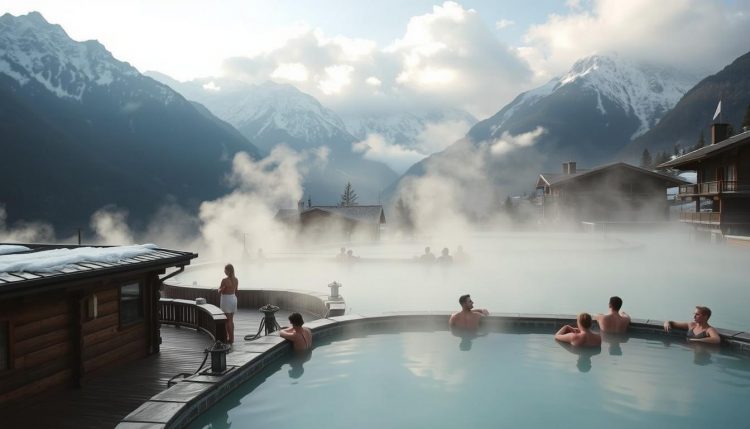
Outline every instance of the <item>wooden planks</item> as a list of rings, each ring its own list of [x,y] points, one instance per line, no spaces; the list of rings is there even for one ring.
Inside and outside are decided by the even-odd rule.
[[[211,338],[207,335],[188,328],[177,328],[170,326],[161,326],[162,345],[160,353],[142,358],[115,369],[102,371],[97,376],[86,379],[82,388],[60,390],[38,394],[22,402],[15,402],[8,406],[0,405],[0,421],[3,427],[61,428],[65,429],[114,427],[121,419],[151,397],[165,389],[170,378],[182,372],[193,373],[198,369],[205,355],[203,350],[211,344]],[[244,335],[256,332],[263,315],[257,311],[241,310],[235,316],[235,336],[239,342]],[[278,322],[285,326],[289,312],[282,310],[276,314]],[[61,377],[65,374],[55,373],[60,369],[50,367],[47,371],[52,373],[47,377]]]

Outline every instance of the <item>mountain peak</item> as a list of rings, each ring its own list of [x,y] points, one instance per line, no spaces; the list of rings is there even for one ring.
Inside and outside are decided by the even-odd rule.
[[[0,72],[14,78],[22,87],[34,81],[59,97],[80,100],[87,91],[94,87],[106,86],[123,77],[137,77],[141,75],[129,64],[116,60],[106,48],[96,40],[78,42],[71,39],[61,26],[47,22],[39,12],[32,12],[28,14],[16,17],[7,13],[0,18],[0,52],[4,52],[0,60]]]

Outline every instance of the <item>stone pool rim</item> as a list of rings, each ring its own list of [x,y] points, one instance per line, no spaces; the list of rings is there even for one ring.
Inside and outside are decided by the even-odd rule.
[[[292,352],[290,344],[278,336],[265,336],[252,344],[254,352],[228,355],[228,368],[231,360],[238,363],[246,356],[246,361],[219,376],[198,374],[187,378],[153,397],[123,419],[116,428],[183,428],[190,424],[194,419],[242,384],[252,378],[277,359]],[[436,330],[448,330],[447,320],[452,312],[397,312],[369,316],[355,314],[319,319],[305,324],[312,330],[315,340],[345,333],[349,329],[366,327],[375,328],[413,328],[418,327]],[[564,324],[575,323],[575,315],[547,314],[498,313],[483,318],[482,329],[493,330],[524,327],[549,330],[550,335]],[[666,337],[684,340],[685,330],[673,330],[668,334],[663,331],[663,320],[632,319],[627,337],[658,334]],[[750,358],[750,333],[717,328],[722,338],[722,347]]]

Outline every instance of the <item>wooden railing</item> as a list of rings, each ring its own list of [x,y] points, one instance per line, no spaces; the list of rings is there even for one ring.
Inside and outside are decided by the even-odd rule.
[[[696,223],[715,224],[719,224],[721,219],[721,212],[680,212],[680,221],[683,222]]]
[[[736,181],[721,180],[723,181],[714,181],[688,185],[681,185],[679,188],[679,195],[713,195],[728,192],[750,191],[748,186],[738,184],[738,182]]]
[[[160,323],[188,327],[203,331],[212,336],[214,340],[225,342],[227,341],[226,324],[226,315],[217,307],[211,304],[196,304],[195,301],[179,299],[161,298],[159,302],[159,319]]]

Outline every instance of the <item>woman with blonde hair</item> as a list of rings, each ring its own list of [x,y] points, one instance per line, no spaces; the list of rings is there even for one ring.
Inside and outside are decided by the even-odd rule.
[[[235,276],[235,271],[232,264],[227,264],[224,269],[224,272],[227,277],[222,280],[218,290],[220,295],[220,309],[226,314],[227,318],[226,328],[227,332],[227,340],[230,346],[234,343],[234,330],[233,315],[237,309],[237,298],[236,293],[238,289],[238,280]]]

